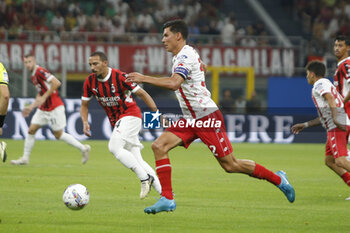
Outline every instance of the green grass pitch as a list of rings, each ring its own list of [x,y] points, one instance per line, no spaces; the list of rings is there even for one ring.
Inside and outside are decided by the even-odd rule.
[[[193,143],[189,149],[177,148],[170,152],[170,157],[173,168],[173,186],[176,196],[177,208],[175,212],[146,215],[143,211],[144,207],[152,205],[158,196],[154,189],[145,200],[139,200],[140,183],[135,175],[118,162],[108,151],[107,141],[87,141],[92,147],[91,157],[87,164],[80,165],[80,152],[60,141],[37,141],[32,152],[30,164],[26,166],[13,166],[8,162],[12,159],[17,159],[22,153],[23,141],[8,140],[8,161],[0,165],[0,233],[44,233],[67,232],[73,233],[150,232],[180,233],[187,232],[195,233],[210,232],[216,233],[229,232],[269,233],[302,232],[350,232],[349,210],[350,202],[343,200],[350,195],[350,190],[339,177],[324,165],[324,144],[297,144],[287,145],[265,144],[233,144],[236,157],[251,159],[274,171],[283,169],[296,190],[296,201],[291,205],[280,190],[268,182],[251,178],[240,174],[228,174],[223,171],[204,144],[200,143]],[[62,196],[65,187],[74,183],[84,184],[90,192],[90,202],[83,210],[73,211],[64,206]],[[154,161],[149,142],[144,144],[145,148],[143,152],[144,159],[154,168]]]

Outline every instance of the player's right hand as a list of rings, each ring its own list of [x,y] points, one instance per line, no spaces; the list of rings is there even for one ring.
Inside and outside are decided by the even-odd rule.
[[[137,72],[133,72],[128,74],[127,75],[126,82],[130,82],[141,83],[144,81],[144,76],[141,74]]]
[[[29,106],[25,107],[22,111],[23,118],[24,117],[28,117],[30,114],[32,110],[33,109]]]
[[[83,131],[86,136],[91,137],[91,134],[90,127],[89,123],[85,122],[84,124],[83,122]]]

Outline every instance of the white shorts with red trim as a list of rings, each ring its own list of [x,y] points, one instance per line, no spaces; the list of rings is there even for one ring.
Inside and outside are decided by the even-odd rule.
[[[49,125],[51,129],[55,132],[59,131],[64,129],[66,125],[66,120],[65,109],[64,105],[60,105],[51,111],[43,111],[39,109],[37,109],[31,120],[31,124],[36,124],[41,126],[48,125]]]

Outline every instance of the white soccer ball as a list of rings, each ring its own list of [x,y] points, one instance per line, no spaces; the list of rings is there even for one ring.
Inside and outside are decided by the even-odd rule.
[[[67,207],[73,210],[79,210],[85,207],[89,202],[89,193],[87,189],[84,185],[78,184],[72,184],[67,187],[63,194],[63,201]]]

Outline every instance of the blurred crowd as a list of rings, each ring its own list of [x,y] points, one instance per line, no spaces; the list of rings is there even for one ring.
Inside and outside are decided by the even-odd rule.
[[[330,38],[335,38],[335,35],[340,34],[345,35],[349,35],[350,31],[350,0],[294,0],[294,6],[295,16],[302,21],[303,29],[304,32],[307,36],[310,42],[309,50],[309,54],[319,55],[323,56],[325,53],[329,52]]]
[[[223,114],[256,114],[261,113],[265,109],[262,107],[261,96],[258,96],[256,91],[254,90],[250,99],[248,101],[244,96],[240,95],[236,96],[236,98],[235,99],[232,95],[233,91],[229,89],[225,89],[224,91],[223,89],[223,96],[219,102],[219,106]]]
[[[159,43],[159,39],[155,37],[152,33],[159,33],[164,22],[171,19],[178,18],[184,19],[189,25],[189,30],[192,37],[190,42],[200,42],[201,38],[197,35],[214,35],[216,39],[212,43],[222,43],[226,45],[232,45],[237,44],[245,46],[256,46],[259,42],[253,39],[240,39],[240,36],[246,35],[250,36],[267,35],[263,23],[255,23],[244,28],[237,28],[237,24],[233,11],[221,10],[223,0],[120,0],[105,0],[95,1],[89,0],[85,1],[81,0],[0,0],[0,39],[4,39],[6,34],[7,40],[29,40],[27,31],[52,32],[54,33],[43,33],[43,41],[64,41],[66,32],[95,32],[90,34],[88,41],[96,41],[104,39],[102,34],[112,33],[120,40],[128,40],[123,36],[128,33],[146,33],[141,42],[150,44],[155,43]]]

